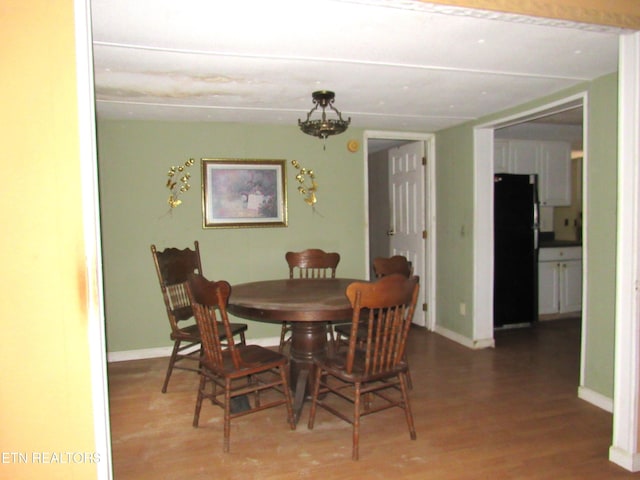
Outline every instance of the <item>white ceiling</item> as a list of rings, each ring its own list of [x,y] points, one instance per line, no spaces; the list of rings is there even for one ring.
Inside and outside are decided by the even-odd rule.
[[[526,102],[617,70],[618,33],[616,29],[434,5],[412,0],[231,0],[92,0],[96,97],[98,117],[234,122],[294,125],[312,108],[311,91],[326,89],[336,91],[335,106],[359,128],[416,132],[433,132]]]

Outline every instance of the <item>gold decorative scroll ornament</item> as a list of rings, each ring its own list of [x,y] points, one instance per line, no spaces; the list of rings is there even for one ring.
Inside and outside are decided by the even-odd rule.
[[[179,198],[180,194],[190,190],[189,178],[190,180],[190,173],[185,170],[194,164],[195,160],[191,158],[182,165],[177,167],[176,166],[172,166],[169,171],[166,186],[171,192],[168,199],[168,203],[172,209],[183,203]],[[179,175],[183,175],[178,179],[174,178]]]
[[[317,201],[316,192],[318,187],[313,170],[307,169],[301,166],[296,160],[292,160],[291,163],[295,169],[299,172],[295,177],[299,184],[298,189],[299,193],[305,197],[304,202],[313,207]]]

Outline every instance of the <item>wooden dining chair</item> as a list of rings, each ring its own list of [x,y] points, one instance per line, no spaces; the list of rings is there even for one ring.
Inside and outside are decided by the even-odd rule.
[[[285,256],[289,269],[289,278],[294,279],[294,278],[307,279],[335,278],[337,267],[340,261],[340,255],[334,252],[328,253],[323,250],[314,248],[298,252],[287,252]],[[291,324],[288,322],[282,322],[279,347],[279,351],[282,352],[287,344],[291,342]],[[330,341],[333,345],[335,341],[332,327],[329,325],[328,329],[330,337]]]
[[[401,274],[407,277],[411,276],[413,272],[413,267],[411,262],[403,255],[396,255],[389,257],[376,257],[373,261],[373,268],[375,275],[377,278],[396,273]]]
[[[202,268],[199,247],[199,243],[195,241],[193,250],[188,248],[181,249],[171,247],[159,252],[154,244],[150,246],[167,314],[171,329],[170,336],[174,343],[162,389],[163,394],[167,391],[168,384],[174,368],[197,372],[201,345],[199,332],[196,323],[187,324],[186,320],[193,319],[193,313],[186,289],[186,283],[190,274],[195,273],[202,274]],[[240,337],[240,342],[244,344],[247,325],[242,323],[232,323],[231,328],[231,333]],[[182,360],[187,360],[184,365],[188,364],[193,366],[182,366]]]
[[[361,417],[397,406],[404,411],[411,439],[416,440],[416,433],[408,395],[407,376],[408,367],[405,358],[406,343],[418,296],[419,286],[418,277],[407,278],[399,274],[393,274],[371,282],[354,282],[347,287],[346,294],[353,308],[352,333],[347,351],[341,350],[313,360],[317,370],[308,425],[308,429],[313,429],[317,408],[321,407],[352,425],[352,460],[358,460]],[[357,331],[363,318],[366,318],[367,332],[366,340],[361,347],[357,339]],[[345,413],[345,409],[335,402],[338,398],[352,406],[352,414]]]
[[[405,256],[399,255],[395,255],[390,257],[374,257],[373,264],[374,273],[377,279],[392,274],[400,274],[408,278],[412,276],[413,270],[411,262]],[[341,324],[334,327],[336,338],[336,348],[344,347],[348,344],[348,340],[351,334],[351,325]],[[362,343],[365,341],[367,332],[364,321],[357,333],[358,342]],[[413,388],[412,380],[409,367],[407,370],[407,384],[409,389]]]
[[[193,422],[194,427],[198,426],[202,403],[205,398],[224,409],[223,452],[230,452],[230,423],[232,418],[285,404],[287,412],[287,421],[293,431],[295,426],[291,395],[288,382],[289,372],[287,356],[257,345],[235,344],[231,327],[227,313],[227,306],[231,290],[229,283],[225,281],[212,282],[200,275],[192,274],[188,282],[188,293],[193,309],[202,342],[203,356],[201,360],[200,379]],[[239,411],[231,409],[233,400],[250,394],[253,396],[253,405]],[[226,345],[220,340],[227,337]]]
[[[413,271],[411,263],[405,256],[397,255],[390,257],[376,257],[373,261],[373,267],[376,278],[380,278],[392,274],[400,274],[408,278],[411,276]],[[344,346],[348,344],[347,340],[351,333],[351,324],[343,324],[335,327],[336,340],[336,344],[340,347]],[[359,335],[360,338],[364,338],[367,332],[360,328]]]

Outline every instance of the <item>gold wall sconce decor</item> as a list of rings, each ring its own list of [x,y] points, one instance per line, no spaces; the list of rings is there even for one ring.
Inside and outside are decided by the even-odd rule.
[[[180,194],[184,193],[190,189],[189,181],[191,176],[186,170],[194,164],[195,160],[191,158],[182,165],[178,166],[172,166],[168,172],[168,179],[165,186],[171,191],[168,199],[168,203],[172,209],[183,203],[179,198]]]
[[[313,207],[317,202],[316,192],[318,188],[318,184],[313,170],[307,169],[301,166],[296,160],[292,160],[291,164],[298,172],[295,177],[297,182],[299,183],[298,190],[299,193],[304,196],[304,202]]]

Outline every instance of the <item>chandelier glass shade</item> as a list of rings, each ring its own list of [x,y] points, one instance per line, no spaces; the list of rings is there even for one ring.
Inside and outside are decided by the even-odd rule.
[[[327,137],[343,133],[349,126],[351,119],[343,120],[341,112],[333,106],[335,96],[334,92],[323,90],[314,92],[312,95],[314,106],[307,115],[307,119],[303,121],[299,119],[298,124],[300,128],[304,133],[326,140]],[[320,108],[321,110],[320,119],[312,120],[311,115]],[[327,118],[327,109],[329,109],[329,113],[334,112],[337,118],[333,119]]]

